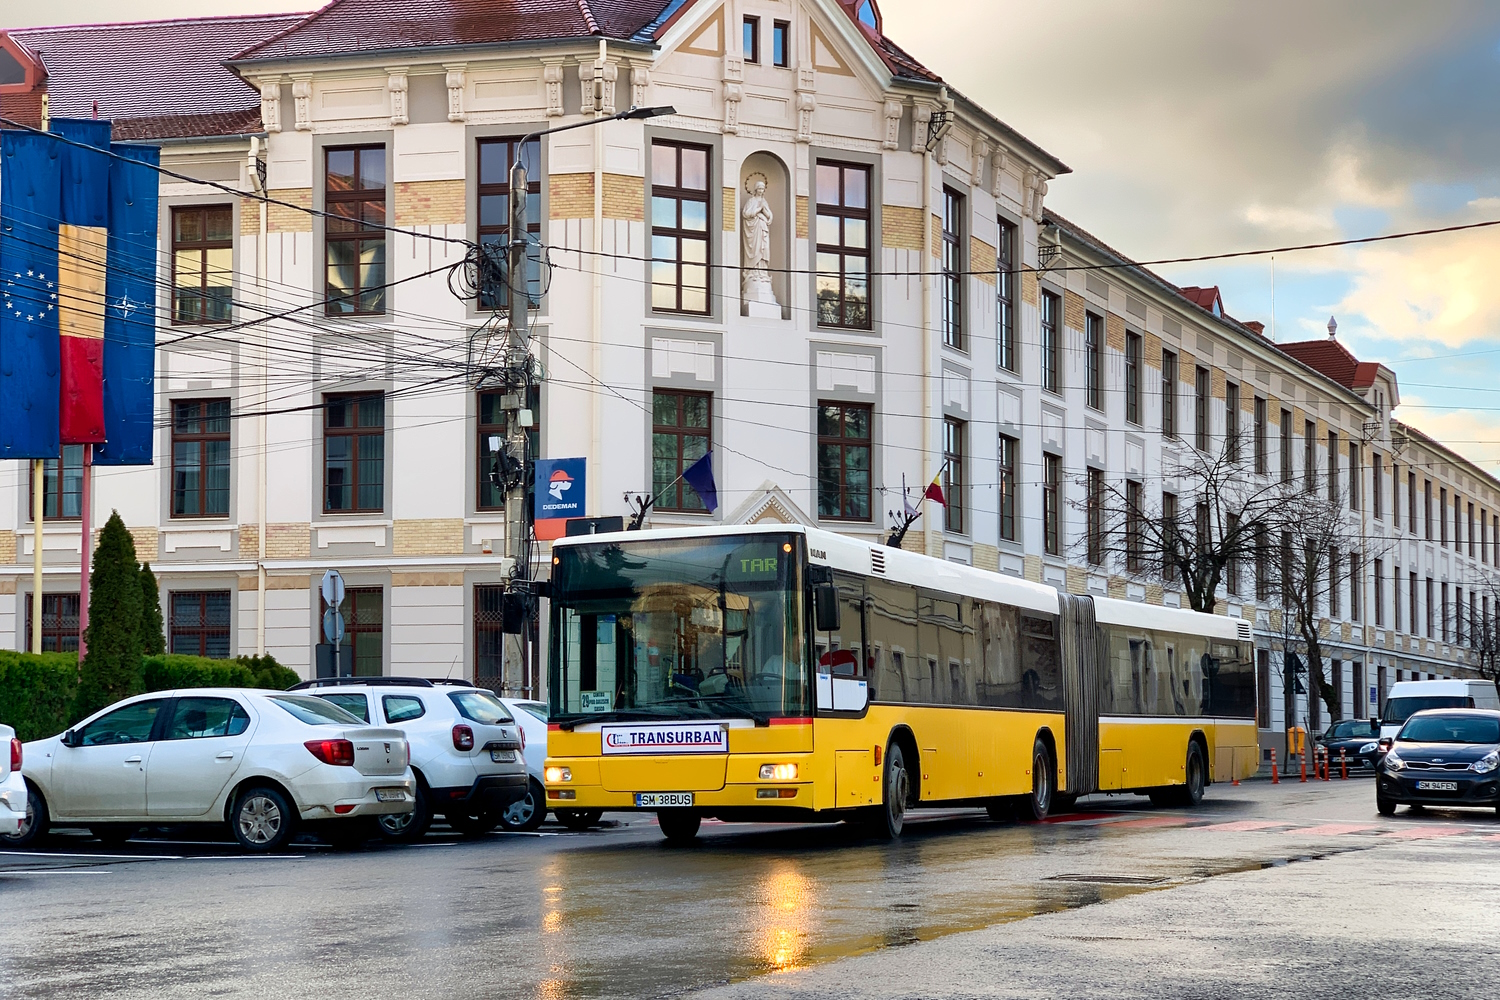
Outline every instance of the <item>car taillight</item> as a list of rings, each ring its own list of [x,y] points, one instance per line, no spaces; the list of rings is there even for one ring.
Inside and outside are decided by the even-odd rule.
[[[325,764],[344,766],[352,766],[354,762],[354,747],[351,741],[343,739],[308,740],[304,745],[315,757]]]
[[[460,724],[454,726],[452,730],[452,740],[455,750],[462,751],[471,751],[474,746],[474,735],[472,729],[467,725]]]
[[[23,750],[21,741],[17,738],[13,737],[10,742],[10,767],[12,772],[21,771],[23,758]]]
[[[526,744],[526,736],[524,728],[518,725],[517,730],[519,735],[520,745],[520,749],[524,751]]]

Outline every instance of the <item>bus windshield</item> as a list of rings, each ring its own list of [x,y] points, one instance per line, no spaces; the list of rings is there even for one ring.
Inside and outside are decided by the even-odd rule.
[[[553,570],[550,665],[550,722],[566,725],[604,719],[690,719],[800,717],[812,715],[799,551],[795,535],[749,535],[584,544],[557,548]]]

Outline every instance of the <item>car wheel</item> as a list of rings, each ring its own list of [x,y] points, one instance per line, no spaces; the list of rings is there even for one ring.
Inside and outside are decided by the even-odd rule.
[[[49,812],[44,798],[36,787],[28,783],[27,805],[25,815],[16,834],[0,836],[0,842],[13,846],[19,846],[37,843],[46,836],[49,826]]]
[[[466,837],[476,837],[485,835],[494,829],[500,823],[500,815],[498,811],[487,810],[476,815],[459,814],[455,813],[446,815],[446,820],[449,826],[457,832]]]
[[[419,779],[416,783],[413,809],[406,813],[380,815],[377,820],[380,835],[390,841],[401,843],[410,843],[418,841],[423,837],[429,826],[432,818],[432,812],[424,782]]]
[[[673,809],[658,811],[658,821],[662,832],[669,844],[684,844],[692,842],[697,836],[701,822],[701,816],[693,810]]]
[[[140,826],[123,823],[93,824],[88,828],[95,838],[107,847],[116,847],[123,844],[129,840],[140,830]]]
[[[592,809],[570,809],[566,810],[554,810],[554,815],[567,829],[577,832],[584,831],[597,824],[602,817],[602,810]]]
[[[231,829],[240,845],[248,851],[259,852],[270,852],[285,846],[293,838],[298,817],[283,793],[269,786],[256,786],[243,791],[236,800],[230,816]]]
[[[522,798],[514,802],[500,814],[500,823],[503,829],[514,832],[530,832],[539,828],[543,823],[546,813],[544,787],[532,777],[528,782],[527,792]]]
[[[1397,804],[1393,799],[1385,796],[1377,795],[1376,800],[1376,804],[1378,813],[1383,816],[1392,816],[1396,812]],[[1499,806],[1496,810],[1500,810]]]
[[[1034,741],[1032,767],[1033,788],[1031,794],[1021,798],[1018,804],[1018,817],[1025,822],[1039,822],[1045,820],[1050,813],[1055,783],[1055,771],[1050,751],[1045,743],[1039,738]]]
[[[887,840],[899,838],[904,828],[904,818],[911,796],[911,781],[904,757],[903,749],[899,743],[892,742],[886,750],[882,784],[882,803],[872,811],[867,828],[869,833],[878,839]]]

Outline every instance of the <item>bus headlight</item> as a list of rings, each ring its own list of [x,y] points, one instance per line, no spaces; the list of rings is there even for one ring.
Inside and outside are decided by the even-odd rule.
[[[760,767],[759,774],[760,780],[796,780],[798,773],[798,766],[794,763],[784,763],[782,764],[764,764]]]
[[[545,781],[550,784],[570,782],[572,778],[570,767],[545,767],[544,774]]]

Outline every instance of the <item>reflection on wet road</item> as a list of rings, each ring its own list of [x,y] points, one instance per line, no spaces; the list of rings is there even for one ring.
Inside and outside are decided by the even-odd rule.
[[[899,843],[863,842],[842,826],[778,828],[706,824],[698,846],[668,849],[648,819],[582,835],[489,838],[475,843],[434,837],[421,847],[340,853],[309,847],[301,857],[245,859],[229,849],[132,842],[142,857],[93,854],[84,843],[47,856],[0,855],[0,908],[20,919],[0,920],[0,996],[156,996],[175,989],[286,996],[605,997],[658,996],[803,969],[845,958],[1026,918],[1174,888],[1201,879],[1444,833],[1493,837],[1499,829],[1491,816],[1374,819],[1367,785],[1310,794],[1247,788],[1219,791],[1194,813],[1149,812],[1135,799],[1116,800],[1065,821],[1032,826],[992,823],[972,811],[918,819]]]

